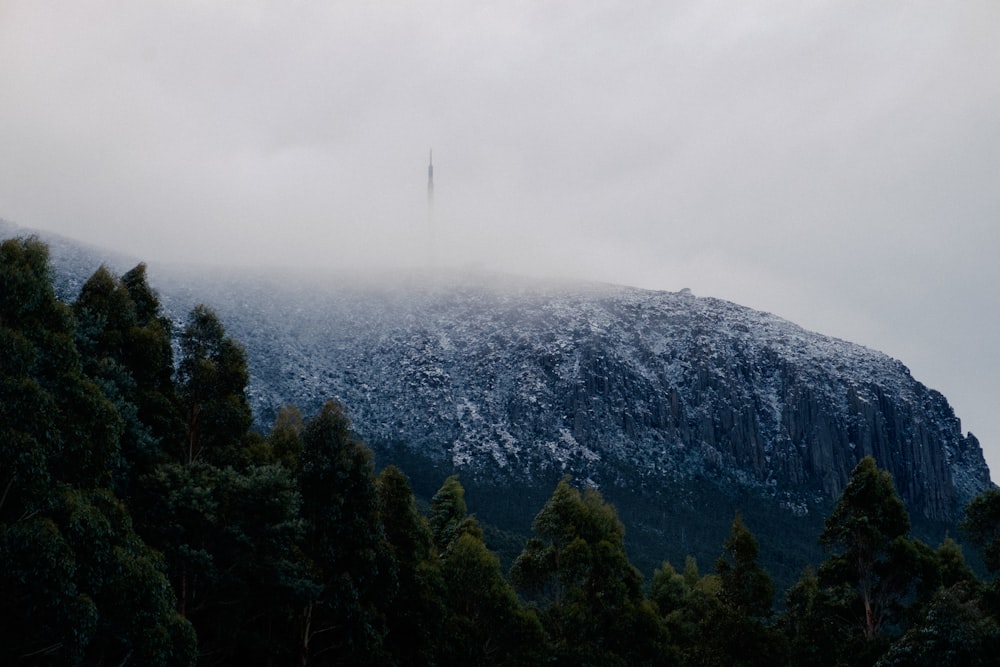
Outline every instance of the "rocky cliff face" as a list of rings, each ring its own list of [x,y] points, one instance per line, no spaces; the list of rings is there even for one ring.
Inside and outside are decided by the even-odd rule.
[[[911,512],[932,520],[953,521],[964,503],[989,484],[989,473],[975,437],[961,433],[960,424],[944,397],[915,381],[903,364],[879,352],[804,330],[780,318],[716,299],[603,285],[543,284],[510,278],[399,275],[396,288],[370,283],[303,284],[301,279],[214,279],[188,289],[217,309],[233,335],[248,346],[252,375],[252,403],[265,426],[281,403],[296,402],[308,415],[332,395],[346,403],[359,433],[371,443],[396,443],[474,478],[523,479],[564,471],[599,485],[670,486],[696,477],[776,496],[790,513],[808,511],[810,498],[836,499],[856,462],[869,453],[892,474]],[[188,305],[181,281],[167,281],[178,312]]]

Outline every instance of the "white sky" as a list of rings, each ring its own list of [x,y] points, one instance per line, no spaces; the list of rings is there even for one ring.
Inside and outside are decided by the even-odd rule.
[[[437,259],[443,264],[571,276],[720,297],[781,315],[806,327],[877,348],[905,362],[918,380],[946,394],[966,428],[980,437],[993,471],[1000,471],[1000,286],[1000,2],[989,0],[576,1],[280,2],[0,0],[0,218],[71,236],[157,262],[333,266],[419,265],[427,260],[426,160],[432,146],[435,157]]]

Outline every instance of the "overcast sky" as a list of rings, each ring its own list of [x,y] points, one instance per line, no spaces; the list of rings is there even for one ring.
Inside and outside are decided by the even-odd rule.
[[[1000,1],[939,0],[498,2],[90,1],[0,0],[0,218],[115,248],[148,261],[312,266],[419,265],[428,260],[426,169],[429,148],[435,162],[434,254],[440,264],[583,278],[720,297],[783,316],[808,328],[874,347],[906,362],[917,379],[946,394],[964,425],[981,439],[996,480],[1000,471],[1000,93]]]

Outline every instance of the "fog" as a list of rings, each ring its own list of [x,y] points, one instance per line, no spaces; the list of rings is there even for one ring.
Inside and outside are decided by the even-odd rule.
[[[919,380],[947,395],[966,428],[980,437],[993,471],[1000,470],[999,264],[1000,230],[1000,5],[993,0],[670,2],[421,2],[0,2],[0,217],[163,263],[346,269],[438,266],[589,279],[720,297],[781,315],[808,328],[868,345],[903,360]],[[435,208],[428,214],[425,168],[434,148]]]

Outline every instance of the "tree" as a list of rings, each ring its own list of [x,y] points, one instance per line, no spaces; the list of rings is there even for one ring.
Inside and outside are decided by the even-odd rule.
[[[654,572],[650,587],[650,600],[655,603],[660,614],[665,617],[674,612],[681,609],[686,603],[690,590],[688,583],[684,575],[677,572],[670,562],[665,561]]]
[[[990,488],[975,497],[965,508],[962,529],[972,543],[980,552],[984,564],[990,573],[1000,572],[1000,489]]]
[[[478,530],[475,520],[467,515],[467,505],[464,498],[465,491],[455,474],[446,479],[442,486],[435,494],[432,499],[429,523],[434,543],[442,557],[446,559],[452,544],[462,533],[471,530]]]
[[[909,520],[904,505],[895,490],[890,473],[878,468],[873,457],[867,456],[858,463],[826,523],[820,538],[821,545],[834,553],[820,569],[820,580],[826,585],[842,585],[849,588],[861,605],[860,629],[866,640],[872,640],[881,634],[886,624],[894,618],[909,582],[906,573],[898,571],[893,562],[904,548],[903,541],[909,530]]]
[[[135,400],[140,421],[146,426],[157,443],[159,450],[157,460],[162,460],[162,451],[176,450],[184,436],[185,428],[174,382],[173,327],[171,320],[163,314],[158,297],[146,280],[146,265],[141,263],[122,276],[121,280],[135,308],[136,325],[127,332],[123,363],[131,373],[138,389]]]
[[[732,525],[731,533],[726,542],[723,555],[716,562],[716,570],[721,582],[720,598],[724,604],[741,614],[755,618],[768,618],[772,612],[774,587],[770,577],[757,561],[759,550],[757,540],[744,524],[741,515],[737,514]]]
[[[306,525],[300,515],[300,497],[296,481],[287,469],[277,464],[251,466],[244,474],[228,471],[227,484],[222,488],[219,536],[212,554],[216,575],[211,608],[206,608],[200,627],[206,627],[204,648],[213,650],[229,664],[261,663],[266,657],[275,664],[289,664],[299,657],[295,640],[297,628],[292,620],[298,611],[318,590],[309,565],[300,552]]]
[[[771,665],[784,663],[786,649],[782,635],[766,621],[772,614],[773,584],[769,576],[757,561],[759,550],[757,540],[744,524],[738,513],[733,521],[731,533],[725,543],[723,553],[716,563],[716,573],[719,583],[718,597],[719,605],[709,605],[700,625],[699,650],[694,653],[699,657],[692,664]]]
[[[878,662],[878,667],[907,667],[911,665],[960,665],[966,667],[983,667],[996,664],[997,653],[1000,648],[1000,627],[995,619],[984,608],[975,586],[970,582],[961,582],[951,587],[939,589],[923,618],[898,639]]]
[[[252,422],[252,416],[245,392],[249,377],[243,348],[227,335],[216,314],[204,305],[199,305],[192,311],[188,323],[181,336],[182,359],[178,368],[178,391],[187,423],[186,450],[181,453],[181,459],[186,465],[202,459],[214,464],[244,465],[248,462],[241,460],[240,444]]]
[[[381,662],[387,659],[385,651],[385,621],[381,611],[394,592],[396,579],[386,537],[380,521],[371,450],[351,434],[349,421],[337,401],[328,401],[317,415],[306,424],[303,434],[302,464],[299,479],[305,528],[304,553],[311,561],[318,592],[301,611],[301,648],[304,661],[321,658],[325,662],[338,661],[353,663],[364,661]]]
[[[811,566],[805,568],[799,580],[787,592],[785,598],[785,611],[778,622],[788,641],[789,663],[793,665],[832,665],[840,651],[838,647],[841,638],[839,626],[834,626],[832,620],[834,612],[827,603],[826,597],[820,586],[816,573]]]
[[[399,584],[397,591],[385,608],[388,644],[396,664],[433,665],[445,638],[445,589],[440,564],[427,519],[419,514],[408,479],[402,471],[390,464],[377,476],[376,485],[382,525],[385,532]]]
[[[482,664],[487,665],[530,664],[538,662],[542,645],[543,631],[536,615],[523,607],[515,591],[503,575],[498,557],[484,543],[482,530],[475,518],[466,514],[465,491],[456,476],[450,476],[432,499],[430,523],[437,548],[442,554],[441,566],[446,604],[445,641],[439,646],[440,662],[446,665]]]
[[[499,665],[538,664],[543,643],[543,630],[536,615],[523,607],[514,590],[504,576],[497,555],[488,549],[481,537],[481,531],[470,529],[458,535],[451,545],[449,556],[442,564],[442,573],[445,583],[447,609],[446,640],[441,648],[441,665]]]
[[[163,552],[178,600],[177,609],[197,628],[202,659],[233,664],[267,659],[284,664],[298,658],[297,624],[292,620],[319,592],[309,560],[301,553],[307,527],[301,515],[301,498],[296,469],[277,463],[258,462],[249,451],[260,446],[268,450],[263,438],[253,438],[244,433],[217,433],[215,442],[229,441],[227,459],[240,462],[239,467],[224,466],[200,459],[162,462],[138,480],[137,497],[143,509],[141,528],[148,540]],[[238,421],[231,428],[243,428]]]
[[[820,591],[813,609],[828,619],[828,632],[836,637],[831,648],[833,658],[851,664],[872,665],[887,649],[892,638],[905,628],[907,620],[918,616],[919,607],[928,600],[941,580],[936,555],[929,547],[908,537],[909,519],[888,472],[879,469],[872,456],[861,460],[853,470],[847,485],[826,522],[820,541],[830,554],[818,570]]]
[[[947,537],[937,550],[936,555],[938,563],[941,587],[949,588],[960,583],[976,584],[976,579],[975,575],[965,560],[962,547],[951,538]]]
[[[84,370],[101,388],[123,419],[124,430],[121,439],[121,451],[114,470],[116,491],[127,498],[136,477],[149,471],[153,465],[161,460],[163,447],[175,447],[182,437],[183,425],[179,417],[172,378],[173,362],[168,320],[159,316],[159,303],[145,281],[145,266],[141,264],[127,274],[128,281],[116,278],[102,265],[84,285],[72,308],[78,323],[75,339],[83,358]],[[139,299],[143,306],[137,306],[135,299]]]
[[[624,529],[613,507],[605,503],[595,488],[587,487],[582,494],[564,478],[534,520],[533,529],[538,536],[529,541],[514,563],[511,574],[515,584],[544,604],[542,618],[561,662],[581,664],[625,664],[629,662],[658,663],[671,660],[666,645],[666,635],[652,605],[643,595],[641,575],[628,560],[624,550]]]
[[[280,407],[273,429],[268,435],[268,441],[273,459],[297,475],[300,469],[302,449],[302,436],[305,426],[301,411],[294,405]]]
[[[978,551],[987,570],[994,577],[983,587],[984,604],[996,620],[1000,620],[1000,577],[996,576],[1000,571],[1000,490],[991,487],[975,498],[966,506],[961,527],[964,534],[968,537],[969,541]]]

